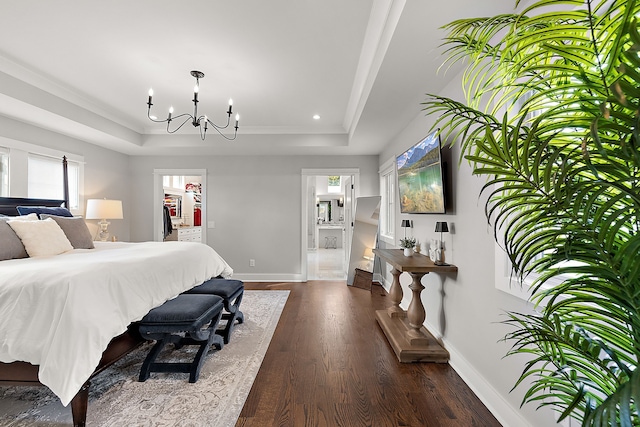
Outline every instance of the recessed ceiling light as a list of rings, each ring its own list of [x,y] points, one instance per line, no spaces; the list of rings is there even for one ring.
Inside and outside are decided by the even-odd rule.
[[[320,118],[321,117],[317,114],[316,113],[313,117],[314,120],[319,120]]]

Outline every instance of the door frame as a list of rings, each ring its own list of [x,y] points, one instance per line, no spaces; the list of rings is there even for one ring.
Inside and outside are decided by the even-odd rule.
[[[302,169],[301,174],[301,212],[302,216],[301,227],[301,243],[300,250],[301,256],[300,260],[301,268],[301,280],[306,283],[308,276],[307,254],[308,246],[308,241],[307,234],[309,223],[308,219],[309,215],[310,200],[309,193],[309,178],[319,176],[332,176],[336,175],[343,176],[352,176],[354,189],[354,197],[352,201],[351,211],[353,216],[355,200],[359,193],[360,168],[325,168],[323,169]],[[348,253],[352,242],[348,241],[344,250]],[[345,218],[345,223],[347,222],[347,218]],[[350,221],[348,226],[351,227]]]
[[[163,220],[162,216],[164,195],[163,182],[163,176],[201,176],[201,211],[202,243],[207,243],[207,232],[208,227],[207,216],[207,199],[206,197],[207,169],[154,169],[153,173],[154,177],[153,212],[153,241],[158,241],[162,242],[164,240],[163,231]]]

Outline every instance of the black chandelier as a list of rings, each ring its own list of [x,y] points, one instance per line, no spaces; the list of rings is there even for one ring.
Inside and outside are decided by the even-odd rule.
[[[232,139],[221,132],[229,126],[232,113],[232,106],[233,102],[230,98],[227,114],[228,116],[226,125],[222,126],[213,123],[206,115],[198,116],[198,105],[199,79],[205,77],[203,72],[194,70],[190,73],[196,80],[196,84],[194,88],[194,96],[193,100],[194,106],[194,111],[193,115],[186,113],[173,117],[173,107],[170,107],[167,119],[163,120],[158,120],[155,116],[151,116],[150,112],[152,105],[153,90],[149,89],[148,106],[148,117],[151,121],[159,123],[167,122],[167,132],[172,134],[176,132],[185,124],[190,120],[192,125],[199,128],[201,139],[205,139],[208,128],[211,127],[217,131],[222,136],[228,140],[234,140],[237,134],[239,119],[239,113],[235,117],[235,131]],[[171,122],[182,118],[185,117],[184,121],[176,128],[172,130],[170,128]]]

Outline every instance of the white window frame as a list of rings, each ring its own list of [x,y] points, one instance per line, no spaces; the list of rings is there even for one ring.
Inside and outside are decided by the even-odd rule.
[[[29,198],[58,199],[64,198],[62,163],[62,158],[29,152],[27,158],[27,174],[28,178],[27,193]],[[83,205],[80,199],[79,184],[80,162],[67,159],[68,173],[69,205],[67,207],[72,213],[81,212]],[[33,166],[32,161],[44,169],[56,174],[56,182],[51,182],[43,188],[42,178],[38,180],[39,188],[33,188],[34,182],[32,172]]]
[[[380,239],[386,243],[394,244],[396,232],[395,216],[396,208],[395,198],[396,190],[396,178],[395,159],[392,157],[381,165],[379,169],[380,189],[381,197],[380,220]]]
[[[62,168],[62,159],[65,155],[68,161],[78,165],[78,208],[69,209],[73,215],[80,216],[84,213],[84,157],[80,155],[36,145],[3,137],[0,137],[0,146],[8,148],[9,164],[9,197],[28,197],[28,159],[29,155],[36,155],[58,159]],[[61,200],[64,195],[60,195]]]
[[[9,149],[5,147],[0,147],[0,197],[8,197],[10,193],[9,192]]]

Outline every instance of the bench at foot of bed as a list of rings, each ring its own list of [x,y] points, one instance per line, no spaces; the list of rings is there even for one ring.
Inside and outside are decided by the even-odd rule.
[[[150,311],[139,323],[138,330],[142,337],[148,340],[158,340],[144,360],[138,381],[144,381],[149,378],[151,372],[167,372],[190,373],[189,382],[193,383],[197,381],[202,366],[209,347],[213,344],[219,351],[223,346],[223,339],[215,333],[221,318],[224,304],[222,298],[214,295],[188,295],[182,294],[177,297]],[[156,362],[156,359],[164,347],[170,343],[174,344],[176,350],[186,345],[196,345],[200,347],[192,363]]]
[[[224,311],[222,318],[227,323],[222,330],[217,332],[224,337],[224,343],[228,344],[231,338],[231,334],[236,322],[243,323],[244,319],[244,315],[240,310],[240,305],[242,300],[244,289],[244,284],[241,280],[226,279],[218,277],[206,281],[202,284],[187,291],[183,294],[216,295],[224,299]]]

